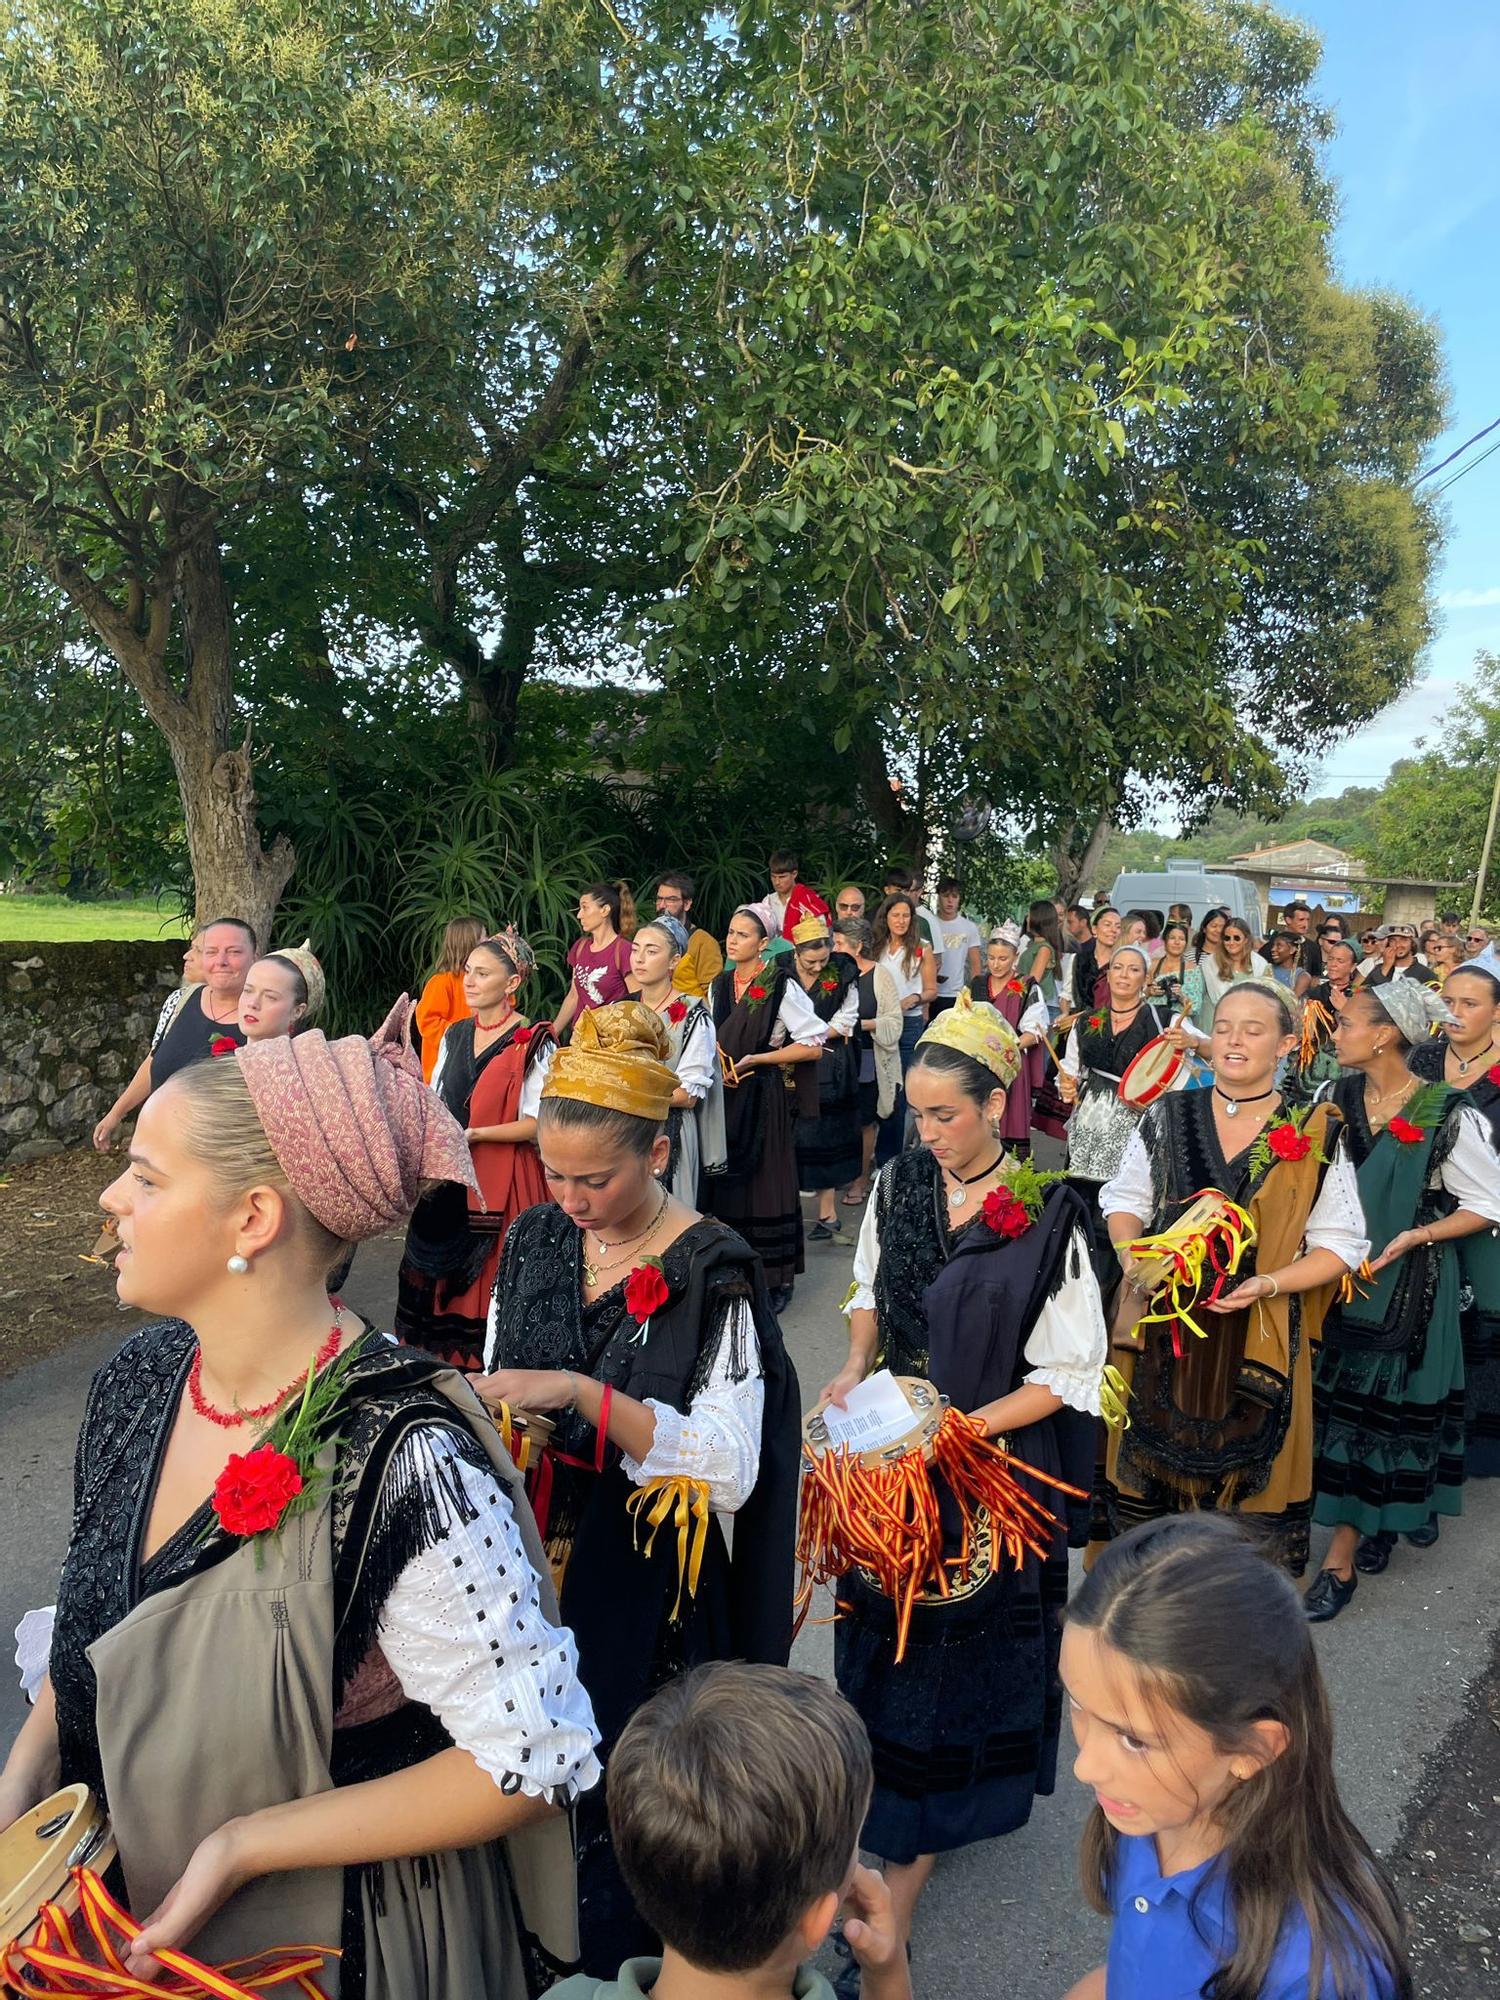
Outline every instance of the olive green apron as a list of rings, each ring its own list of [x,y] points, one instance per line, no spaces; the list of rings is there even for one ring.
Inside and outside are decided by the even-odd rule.
[[[204,1572],[147,1597],[87,1649],[98,1679],[97,1728],[102,1768],[131,1911],[139,1922],[153,1912],[180,1876],[198,1843],[232,1818],[332,1789],[334,1595],[331,1518],[326,1505],[239,1549]],[[519,1928],[560,1968],[576,1961],[576,1887],[570,1817],[557,1813],[502,1841],[365,1868],[361,1882],[368,2000],[417,2000],[463,1994],[466,2000],[520,2000],[528,1992]],[[332,1867],[261,1876],[239,1889],[189,1942],[193,1954],[211,1963],[289,1945],[339,1946],[345,1870]],[[460,1411],[510,1495],[526,1556],[539,1578],[541,1609],[555,1623],[558,1613],[548,1570],[521,1480],[471,1388],[451,1369],[428,1383]],[[338,1995],[338,1961],[332,1958],[317,1982],[332,2000]]]

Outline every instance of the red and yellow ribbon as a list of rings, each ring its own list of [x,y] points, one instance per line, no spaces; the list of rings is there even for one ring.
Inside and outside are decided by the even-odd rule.
[[[1357,1273],[1347,1270],[1340,1279],[1337,1291],[1338,1302],[1343,1305],[1351,1303],[1356,1296],[1363,1298],[1369,1297],[1368,1286],[1374,1283],[1376,1275],[1372,1269],[1368,1258],[1361,1261]]]
[[[1181,1354],[1180,1330],[1184,1326],[1199,1339],[1208,1338],[1189,1310],[1203,1298],[1216,1301],[1256,1239],[1256,1223],[1246,1210],[1225,1197],[1216,1195],[1217,1211],[1210,1221],[1191,1225],[1184,1221],[1166,1230],[1119,1246],[1135,1263],[1153,1294],[1153,1306],[1137,1323],[1137,1330],[1151,1324],[1171,1324],[1174,1352]],[[1200,1200],[1212,1190],[1203,1190],[1194,1200]]]
[[[103,1996],[103,2000],[259,2000],[276,1989],[290,1988],[310,2000],[325,2000],[313,1975],[341,1954],[334,1948],[288,1946],[211,1967],[182,1952],[160,1946],[153,1954],[168,1976],[150,1981],[128,1970],[123,1953],[142,1930],[110,1895],[97,1875],[83,1867],[69,1871],[79,1893],[78,1917],[71,1917],[55,1902],[43,1903],[30,1943],[13,1942],[0,1957],[0,1980],[29,2000],[81,2000],[81,1996]],[[79,1924],[86,1935],[82,1943],[74,1928]]]
[[[798,1543],[798,1622],[805,1620],[815,1586],[836,1581],[854,1567],[868,1572],[897,1609],[896,1662],[903,1660],[915,1601],[925,1592],[945,1598],[971,1578],[974,1561],[973,1535],[980,1515],[986,1516],[993,1560],[1005,1553],[1018,1568],[1029,1553],[1046,1556],[1059,1525],[1051,1509],[1017,1482],[1016,1473],[1078,1499],[1083,1492],[1015,1458],[985,1436],[981,1421],[949,1408],[932,1443],[933,1470],[917,1446],[892,1462],[869,1467],[846,1447],[806,1455]],[[946,1557],[935,1469],[960,1509],[962,1533],[958,1556]]]
[[[650,1557],[658,1529],[672,1516],[677,1534],[678,1591],[670,1617],[675,1620],[679,1615],[684,1586],[690,1599],[696,1596],[707,1540],[709,1520],[709,1488],[706,1481],[681,1475],[657,1477],[635,1491],[626,1503],[634,1522],[633,1537],[639,1550],[642,1521],[649,1527],[643,1552]]]

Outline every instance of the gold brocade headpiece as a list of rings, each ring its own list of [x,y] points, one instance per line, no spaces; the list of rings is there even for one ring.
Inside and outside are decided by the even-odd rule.
[[[813,914],[805,917],[796,924],[790,934],[790,940],[794,947],[812,943],[829,942],[831,935],[827,921],[820,916]]]
[[[1006,1088],[1013,1083],[1021,1068],[1021,1049],[1015,1031],[995,1007],[986,1002],[974,1002],[967,991],[960,991],[953,1006],[937,1016],[919,1039],[918,1047],[928,1043],[954,1048],[989,1069]]]
[[[576,1021],[570,1045],[557,1051],[541,1097],[578,1100],[659,1123],[667,1119],[678,1078],[664,1059],[671,1047],[666,1028],[656,1011],[637,1001],[625,1001],[584,1012]]]

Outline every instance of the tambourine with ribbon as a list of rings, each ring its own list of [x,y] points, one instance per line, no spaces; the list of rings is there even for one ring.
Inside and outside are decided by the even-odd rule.
[[[331,1948],[289,1945],[212,1968],[185,1953],[164,1947],[153,1953],[164,1974],[149,1981],[128,1967],[125,1955],[142,1930],[111,1896],[96,1870],[109,1868],[117,1853],[107,1816],[84,1784],[74,1784],[46,1799],[0,1834],[0,1990],[23,2000],[73,2000],[88,1994],[103,2000],[262,2000],[273,1992],[293,1992],[308,2000],[324,2000],[315,1976],[338,1951]]]
[[[886,1436],[866,1447],[833,1442],[821,1407],[804,1417],[803,1484],[798,1543],[798,1625],[806,1618],[814,1588],[859,1568],[892,1601],[897,1620],[895,1661],[904,1657],[912,1613],[920,1596],[945,1599],[969,1584],[978,1566],[987,1571],[1004,1558],[1019,1569],[1028,1554],[1045,1557],[1059,1528],[1053,1509],[1021,1485],[1016,1474],[1081,1500],[1083,1492],[1018,1459],[986,1436],[979,1420],[948,1406],[934,1385],[920,1377],[892,1377],[908,1403],[912,1421],[896,1439]],[[957,1505],[961,1528],[958,1553],[950,1556],[940,1505],[940,1482]]]
[[[1193,1316],[1193,1307],[1215,1300],[1225,1291],[1257,1237],[1256,1224],[1249,1212],[1216,1189],[1201,1190],[1169,1229],[1117,1246],[1129,1261],[1126,1268],[1127,1284],[1146,1300],[1146,1310],[1132,1323],[1135,1335],[1148,1324],[1169,1324],[1175,1353],[1180,1356],[1183,1327],[1200,1339],[1209,1337]]]

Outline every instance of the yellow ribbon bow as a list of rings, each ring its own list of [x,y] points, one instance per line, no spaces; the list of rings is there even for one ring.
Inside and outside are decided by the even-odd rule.
[[[658,1529],[670,1517],[674,1515],[677,1534],[678,1588],[671,1615],[672,1620],[678,1619],[684,1585],[690,1598],[695,1598],[707,1541],[709,1518],[709,1486],[704,1480],[675,1475],[656,1478],[635,1490],[626,1505],[634,1520],[633,1541],[639,1551],[642,1519],[649,1528],[643,1553],[650,1557]]]

